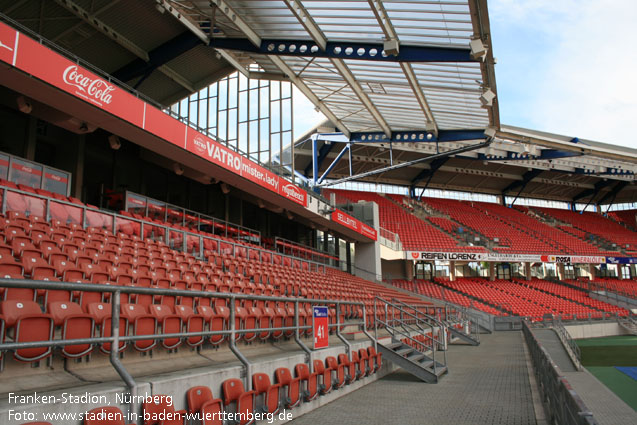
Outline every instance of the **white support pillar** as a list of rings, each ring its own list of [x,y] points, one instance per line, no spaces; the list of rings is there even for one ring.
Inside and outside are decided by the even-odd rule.
[[[532,277],[531,276],[531,263],[529,262],[525,262],[524,265],[525,275],[525,279],[528,281],[530,281]]]
[[[456,281],[456,265],[455,261],[450,261],[449,264],[450,281]]]

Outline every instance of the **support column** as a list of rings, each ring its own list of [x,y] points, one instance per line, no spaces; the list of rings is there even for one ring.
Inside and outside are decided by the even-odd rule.
[[[489,262],[489,271],[488,276],[490,281],[495,281],[496,277],[496,264],[493,262]]]
[[[77,148],[75,166],[74,172],[72,178],[72,187],[70,192],[72,196],[82,200],[82,193],[85,159],[85,155],[86,137],[83,133],[82,135],[77,135]]]
[[[528,281],[532,280],[531,279],[531,263],[529,262],[525,262],[524,265],[525,275],[525,279]]]
[[[450,261],[449,264],[450,281],[456,281],[456,265],[455,261]]]
[[[594,280],[596,277],[596,272],[595,265],[593,264],[589,264],[588,267],[589,280]]]
[[[33,161],[35,160],[35,156],[37,137],[37,119],[33,116],[29,116],[28,119],[26,136],[24,153],[24,157],[29,160]]]
[[[351,274],[352,272],[351,252],[351,246],[350,242],[346,242],[346,268],[347,272]]]
[[[623,265],[619,264],[617,264],[615,265],[616,269],[617,279],[623,280],[624,279],[622,273],[622,269]]]
[[[406,278],[410,281],[414,279],[414,272],[415,262],[412,260],[405,260],[404,264],[405,270],[405,274]]]
[[[559,280],[564,280],[565,278],[565,265],[562,263],[557,263],[556,266],[557,276]]]

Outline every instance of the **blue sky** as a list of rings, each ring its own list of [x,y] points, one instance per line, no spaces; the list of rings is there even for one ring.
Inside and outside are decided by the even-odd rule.
[[[488,0],[494,55],[497,59],[496,69],[501,123],[637,148],[637,138],[631,129],[637,117],[637,0]],[[305,98],[295,96],[295,138],[299,136],[323,118]]]

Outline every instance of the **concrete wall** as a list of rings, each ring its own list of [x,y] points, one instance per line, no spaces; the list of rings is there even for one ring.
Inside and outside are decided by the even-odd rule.
[[[401,259],[393,261],[382,260],[382,275],[383,279],[408,279],[405,266],[406,260]]]
[[[16,403],[10,404],[7,396],[0,401],[0,424],[7,425],[20,424],[30,421],[25,419],[18,421],[9,419],[10,410],[37,414],[35,420],[43,420],[43,413],[85,412],[94,408],[110,404],[118,407],[127,415],[128,405],[117,403],[116,395],[126,394],[127,390],[124,385],[117,383],[106,383],[81,386],[65,390],[37,393],[42,396],[56,396],[58,401],[51,404],[33,403],[22,404]],[[138,378],[138,395],[169,395],[173,397],[174,406],[176,410],[187,408],[186,393],[189,388],[200,385],[210,386],[214,397],[222,398],[221,383],[228,378],[241,378],[243,368],[238,362],[221,367],[203,367],[186,370],[172,371],[146,378]],[[310,403],[302,403],[291,411],[293,419],[299,416],[364,386],[395,370],[395,366],[383,360],[383,365],[377,373],[320,397]],[[294,366],[305,361],[304,352],[294,351],[282,355],[266,356],[255,360],[252,367],[253,373],[262,372],[268,374],[274,383],[274,370],[285,366],[294,374]],[[64,391],[78,395],[88,393],[95,398],[99,398],[98,403],[77,404],[79,403],[64,404],[61,395]],[[345,346],[339,345],[311,353],[313,359],[324,359],[345,352]],[[358,341],[351,341],[353,351],[370,346],[371,342],[366,339]],[[64,421],[64,425],[81,425],[82,422]],[[288,420],[278,420],[274,423],[284,423]],[[62,423],[53,421],[53,425],[58,425]]]
[[[608,336],[623,335],[628,333],[616,323],[612,322],[608,322],[606,323],[593,323],[589,324],[567,325],[565,327],[573,339],[578,339],[600,337]]]

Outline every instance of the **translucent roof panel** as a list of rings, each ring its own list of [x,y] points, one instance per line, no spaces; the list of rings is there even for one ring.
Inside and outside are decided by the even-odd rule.
[[[469,44],[472,39],[485,37],[489,32],[486,4],[483,0],[384,0],[321,1],[317,0],[226,0],[222,1],[196,0],[170,0],[172,4],[216,39],[242,38],[250,42],[234,48],[234,41],[224,44],[224,54],[235,58],[235,65],[245,66],[246,57],[258,64],[260,71],[290,79],[344,132],[381,131],[387,134],[394,131],[422,129],[432,122],[439,129],[478,129],[497,123],[497,102],[491,109],[483,108],[480,97],[486,89],[496,92],[492,61],[472,61],[469,57]],[[397,40],[401,52],[412,52],[403,56],[388,56],[382,48],[387,40]],[[463,59],[433,59],[430,53],[432,48]],[[299,55],[302,45],[307,46],[307,54]]]

